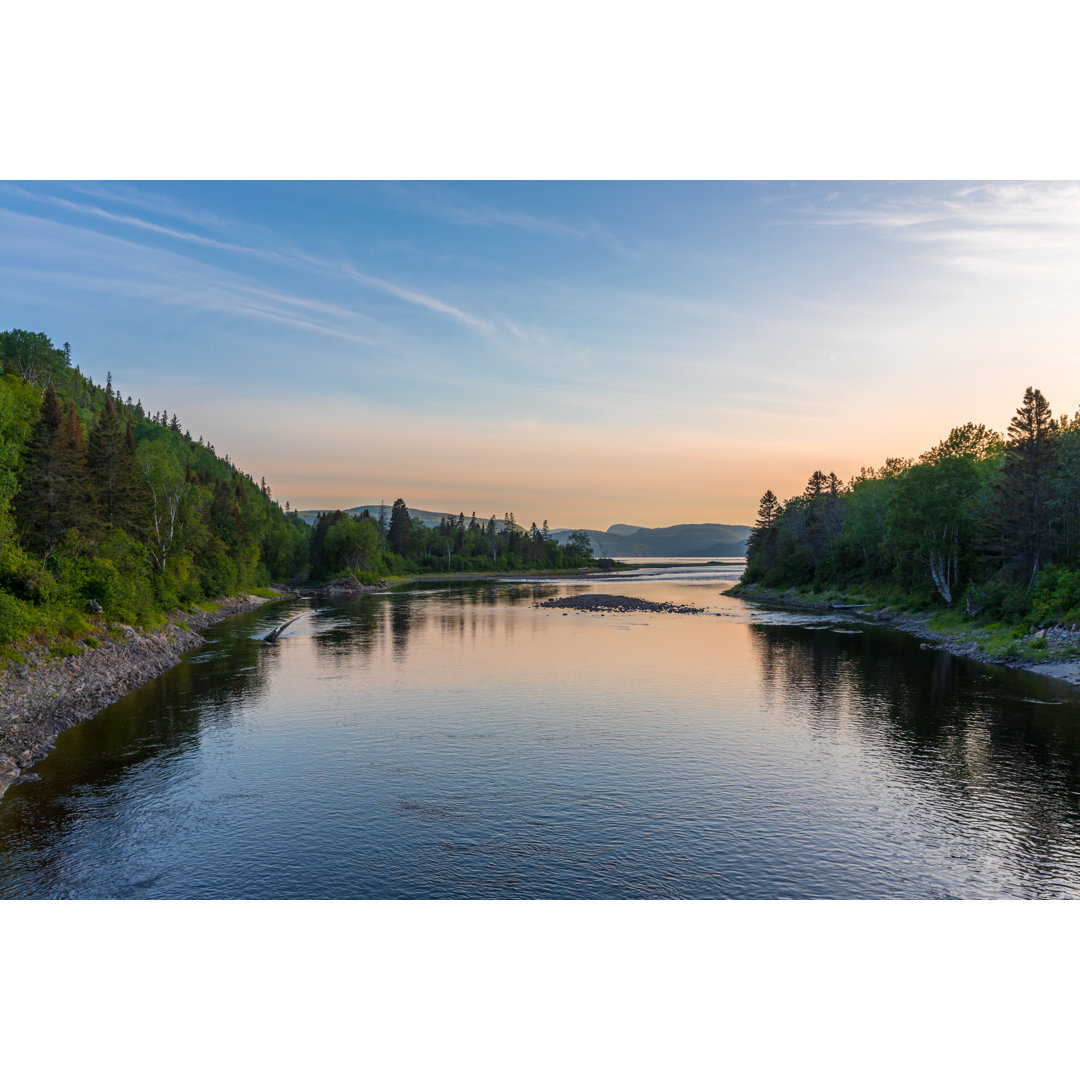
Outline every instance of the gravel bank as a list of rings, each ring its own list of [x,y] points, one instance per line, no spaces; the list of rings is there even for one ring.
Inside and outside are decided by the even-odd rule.
[[[97,649],[86,648],[80,656],[60,658],[32,652],[22,666],[8,666],[0,675],[0,795],[35,763],[45,758],[58,734],[93,715],[178,662],[182,655],[205,641],[197,632],[234,614],[250,611],[268,601],[261,597],[243,596],[220,600],[221,608],[213,612],[171,613],[166,628],[141,634],[130,627],[123,627],[121,638],[106,638]]]
[[[635,597],[607,594],[582,594],[573,596],[551,598],[534,604],[533,607],[550,608],[565,608],[582,611],[624,613],[641,611],[692,614],[703,614],[705,609],[689,605],[681,605],[668,602],[654,602]]]
[[[1080,660],[1074,655],[1080,647],[1080,630],[1062,627],[1047,628],[1030,635],[1031,639],[1046,638],[1048,654],[1046,661],[1011,659],[985,652],[976,642],[961,640],[955,635],[931,629],[928,624],[928,617],[887,607],[875,608],[869,604],[841,604],[810,600],[783,592],[771,592],[756,585],[732,588],[729,593],[749,602],[797,610],[808,610],[831,614],[846,613],[858,618],[872,619],[926,640],[922,647],[935,647],[956,656],[970,658],[986,663],[1039,674],[1080,686]]]

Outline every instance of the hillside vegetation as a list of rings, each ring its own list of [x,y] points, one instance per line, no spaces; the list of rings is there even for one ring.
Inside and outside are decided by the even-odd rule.
[[[12,329],[0,334],[0,646],[32,634],[93,644],[110,622],[153,624],[169,609],[192,606],[219,596],[254,590],[302,571],[307,561],[310,527],[277,506],[264,479],[259,482],[182,429],[176,414],[154,413],[112,388],[97,386],[72,363],[70,346],[57,349],[44,334]]]
[[[1080,622],[1080,413],[1055,419],[1042,392],[1029,387],[1004,436],[980,424],[966,423],[916,460],[889,459],[879,468],[865,468],[845,485],[832,473],[813,472],[804,491],[781,503],[770,489],[763,495],[749,544],[744,583],[770,589],[853,590],[911,607],[956,609],[969,619],[998,620],[1020,629]]]

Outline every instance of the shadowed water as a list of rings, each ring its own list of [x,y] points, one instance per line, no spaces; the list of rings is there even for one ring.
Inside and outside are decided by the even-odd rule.
[[[209,631],[211,642],[180,665],[62,737],[33,782],[12,787],[0,801],[0,898],[32,897],[398,897],[1051,897],[1080,895],[1080,695],[1049,681],[950,657],[897,632],[850,619],[757,611],[719,592],[733,571],[698,567],[623,581],[432,585],[340,603],[300,602],[238,618]],[[578,591],[613,592],[706,607],[707,614],[600,615],[535,608],[538,599]],[[272,627],[310,608],[273,646],[259,641]]]

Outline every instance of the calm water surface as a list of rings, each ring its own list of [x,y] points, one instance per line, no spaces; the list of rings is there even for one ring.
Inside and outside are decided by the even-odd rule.
[[[738,571],[689,563],[671,572],[641,569],[620,581],[428,585],[344,603],[305,600],[231,620],[209,631],[210,643],[177,667],[62,737],[33,782],[13,786],[0,801],[0,898],[152,898],[583,898],[1068,897],[1080,895],[1080,695],[1066,686],[920,649],[917,640],[862,621],[756,610],[720,591]],[[613,592],[703,606],[705,615],[595,615],[536,608],[539,598],[583,591]],[[309,612],[272,647],[258,638],[300,610]]]

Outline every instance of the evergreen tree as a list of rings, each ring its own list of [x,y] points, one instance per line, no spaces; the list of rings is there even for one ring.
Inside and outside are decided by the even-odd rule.
[[[809,479],[802,497],[803,505],[803,516],[802,525],[804,541],[810,556],[811,564],[816,567],[824,552],[828,537],[827,531],[826,502],[829,484],[828,478],[821,470],[816,470]]]
[[[140,534],[145,524],[145,501],[135,459],[133,434],[129,423],[125,432],[121,430],[113,398],[109,394],[105,399],[105,405],[90,434],[87,458],[90,475],[98,502],[100,518],[105,526],[122,528],[134,535]]]
[[[770,488],[764,493],[759,502],[758,515],[747,542],[748,580],[759,580],[766,570],[774,565],[776,558],[776,526],[782,511],[781,504]]]
[[[987,548],[1005,571],[1015,570],[1026,578],[1028,590],[1040,567],[1048,562],[1052,554],[1051,505],[1055,478],[1057,425],[1047,401],[1040,391],[1028,386],[1021,404],[1010,423],[1000,476],[992,490],[987,522]]]
[[[64,415],[54,385],[50,380],[46,387],[37,421],[33,426],[24,456],[23,480],[14,503],[15,514],[20,526],[21,545],[46,556],[55,548],[68,525],[71,491],[64,473],[63,436]]]
[[[761,531],[767,531],[774,525],[781,511],[780,502],[770,488],[764,493],[759,502],[758,515],[753,529]]]
[[[85,535],[92,534],[97,517],[97,507],[88,467],[82,427],[74,403],[69,401],[59,451],[63,472],[71,491],[69,524]]]
[[[392,507],[389,526],[388,538],[391,549],[395,554],[404,555],[408,553],[411,530],[411,521],[407,506],[403,499],[397,498]]]

